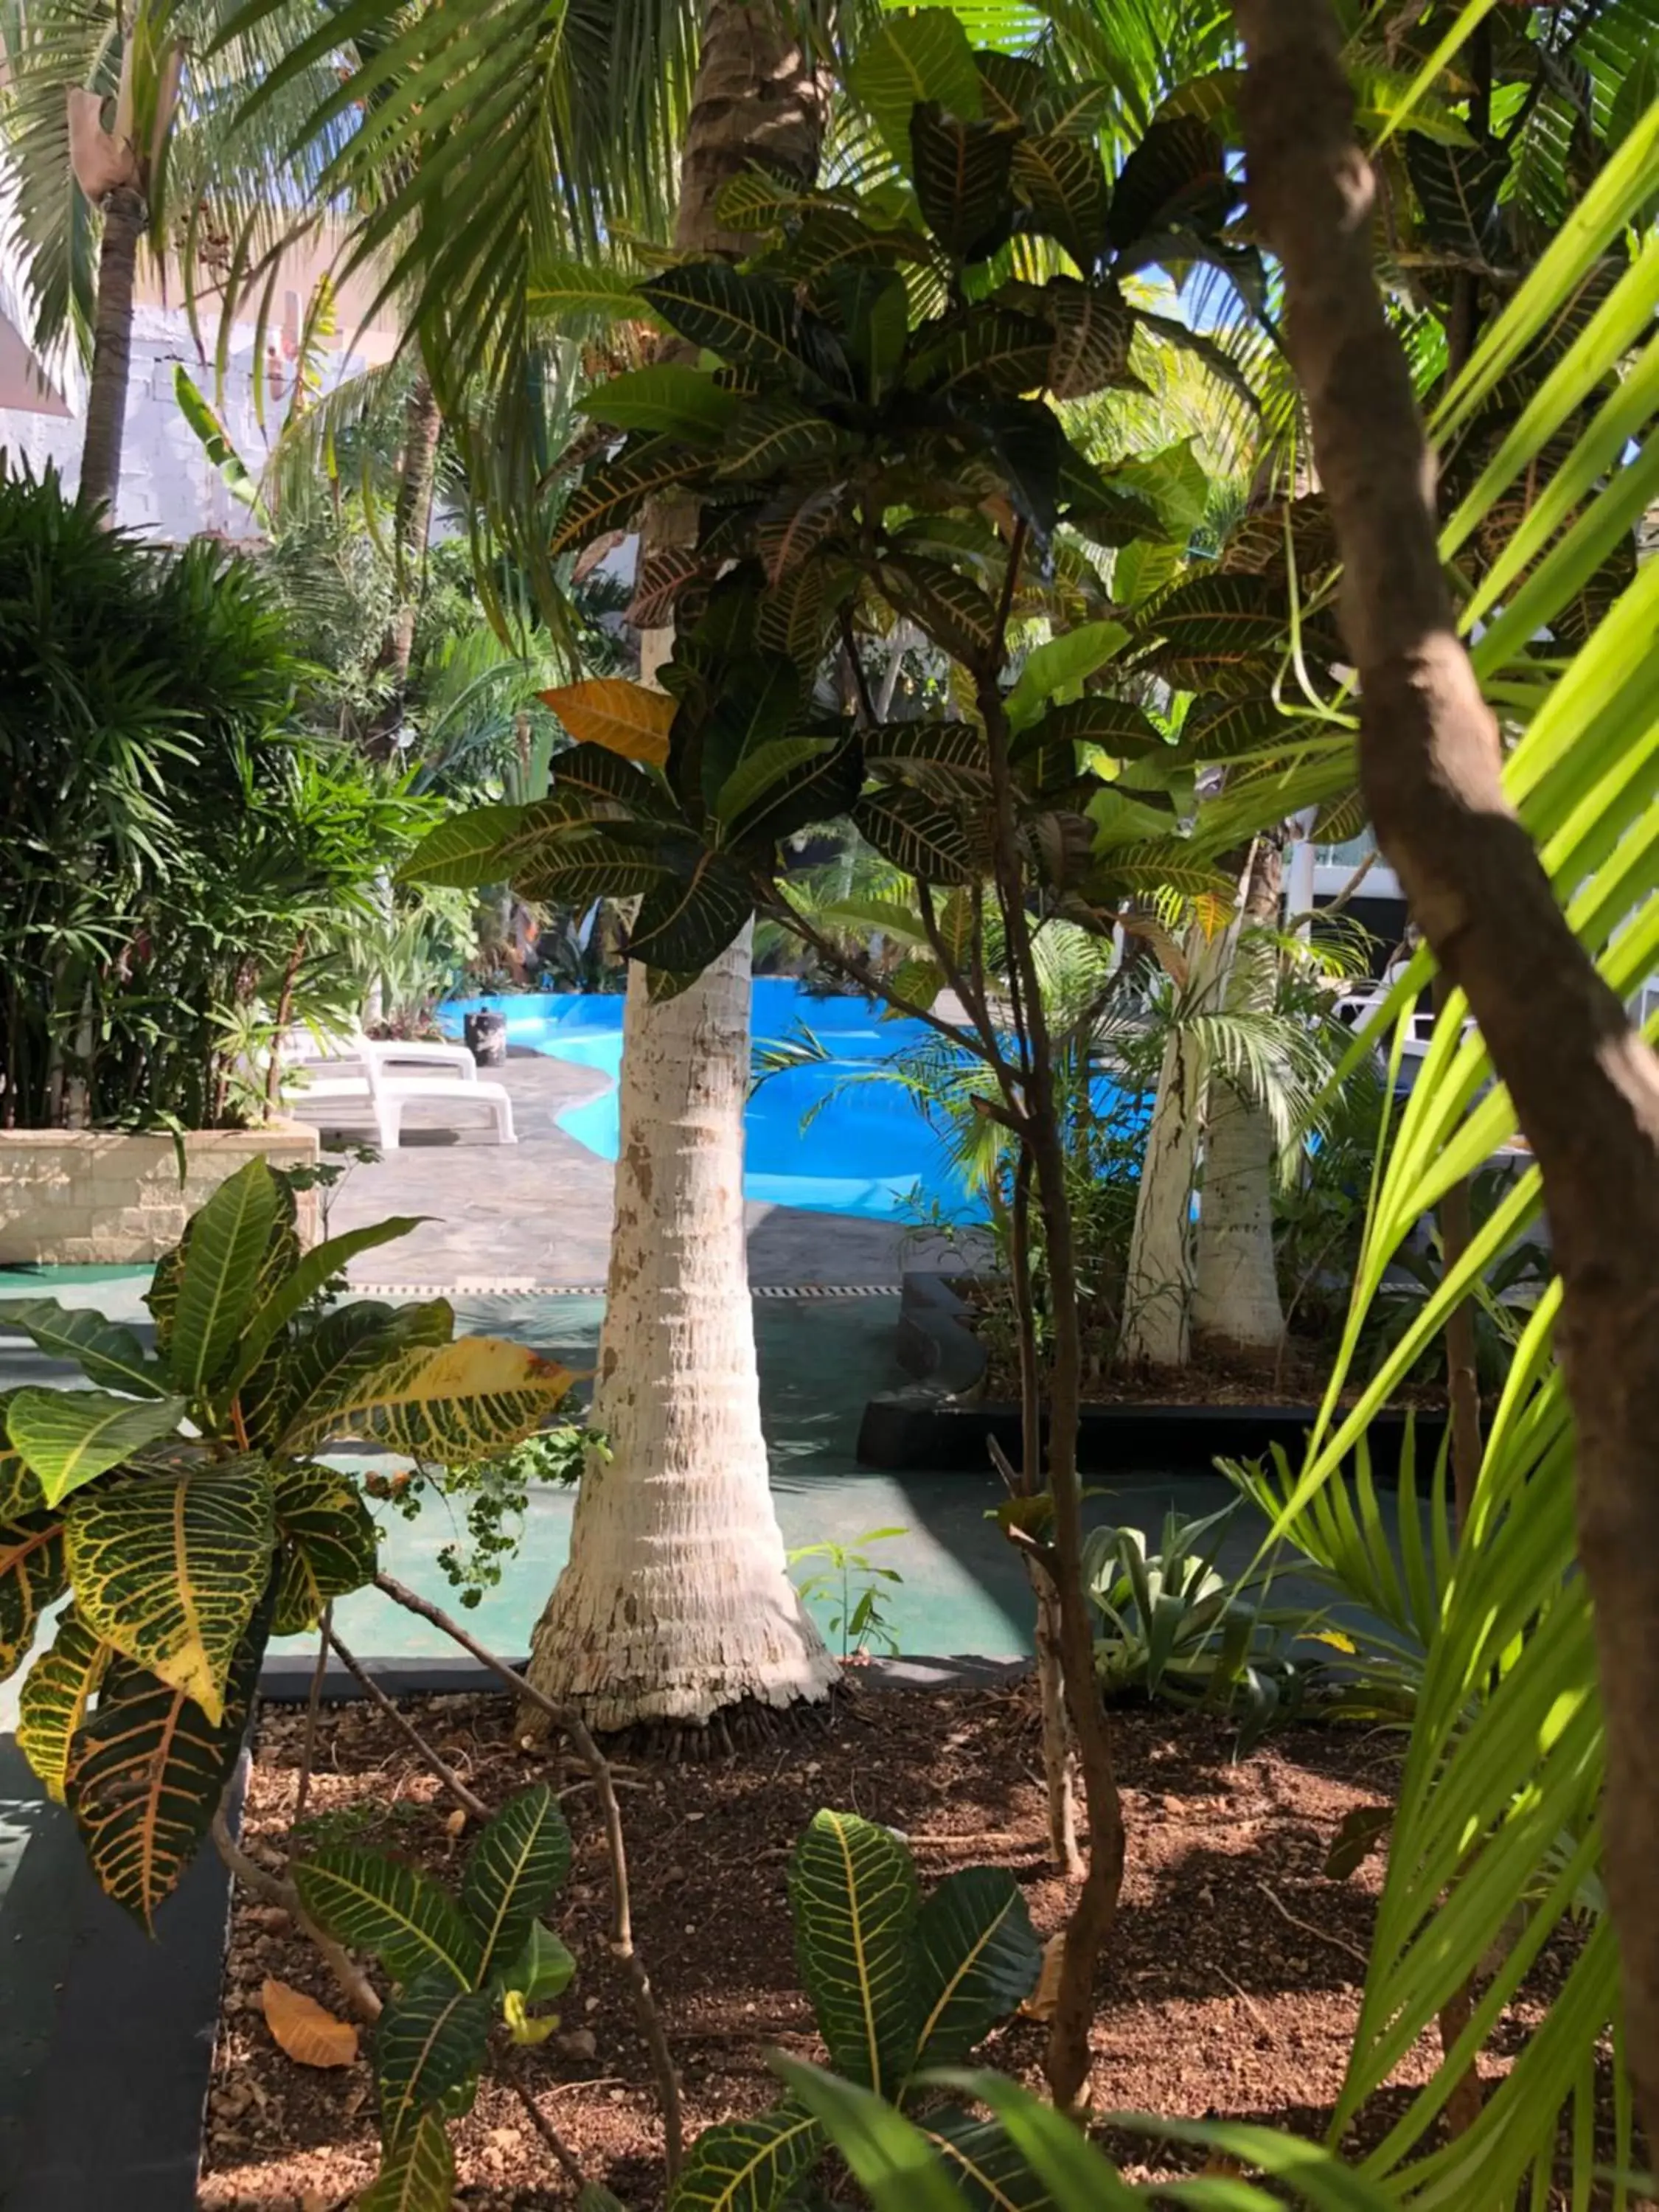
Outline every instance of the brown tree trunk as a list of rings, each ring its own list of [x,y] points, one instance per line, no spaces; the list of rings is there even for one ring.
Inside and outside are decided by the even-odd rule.
[[[118,493],[130,369],[134,288],[138,246],[149,222],[144,197],[131,185],[118,185],[106,194],[100,204],[103,218],[92,368],[90,374],[78,493],[82,507],[101,507],[106,524],[113,525]]]
[[[1503,793],[1499,735],[1458,637],[1437,547],[1431,465],[1407,369],[1376,290],[1370,250],[1376,183],[1353,137],[1352,105],[1328,0],[1235,0],[1249,64],[1243,100],[1253,213],[1285,267],[1290,353],[1310,404],[1314,448],[1344,558],[1342,623],[1361,685],[1361,780],[1378,836],[1443,969],[1465,993],[1541,1170],[1563,1297],[1557,1337],[1577,1425],[1579,1553],[1594,1603],[1607,1735],[1605,1865],[1622,1965],[1626,2053],[1649,2140],[1659,2140],[1659,1889],[1651,1880],[1652,1836],[1659,1831],[1659,1767],[1651,1756],[1652,1716],[1659,1708],[1659,1064],[1571,932],[1532,843]]]
[[[377,757],[390,757],[403,725],[418,604],[418,586],[429,533],[442,418],[439,401],[424,371],[418,375],[406,403],[404,433],[398,495],[394,509],[394,544],[399,602],[379,655],[379,668],[388,678],[388,690],[366,738],[366,750]]]
[[[696,82],[683,153],[675,243],[683,252],[741,255],[753,250],[753,238],[722,224],[715,205],[726,184],[751,165],[768,168],[797,188],[807,188],[816,180],[827,107],[827,84],[799,38],[790,28],[781,0],[708,0],[703,15]]]

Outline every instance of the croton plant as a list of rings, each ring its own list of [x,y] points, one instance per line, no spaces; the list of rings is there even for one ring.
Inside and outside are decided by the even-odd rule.
[[[659,690],[613,678],[547,694],[575,743],[555,759],[550,794],[527,805],[487,806],[441,826],[416,854],[410,878],[466,884],[509,877],[525,896],[581,907],[598,896],[638,898],[629,949],[667,992],[708,965],[757,910],[788,915],[779,885],[781,843],[808,826],[844,817],[892,865],[958,909],[946,933],[966,933],[973,893],[992,873],[988,734],[994,726],[1018,784],[1022,867],[1043,911],[1110,927],[1126,901],[1227,889],[1208,859],[1262,820],[1352,788],[1347,734],[1321,729],[1287,780],[1282,755],[1295,726],[1277,696],[1293,630],[1299,674],[1316,696],[1331,692],[1332,618],[1291,598],[1286,546],[1308,572],[1329,564],[1316,501],[1255,517],[1236,544],[1189,558],[1208,489],[1189,446],[1097,462],[1075,402],[1139,382],[1131,358],[1140,329],[1221,360],[1218,347],[1136,298],[1135,272],[1208,262],[1259,299],[1260,257],[1231,228],[1239,193],[1218,133],[1197,113],[1157,119],[1113,173],[1101,149],[1106,88],[1060,87],[1032,61],[973,52],[956,17],[935,9],[887,21],[853,78],[903,173],[870,190],[795,193],[757,169],[726,187],[721,220],[758,241],[751,258],[679,261],[639,282],[625,307],[671,334],[665,357],[605,382],[583,403],[598,426],[554,542],[566,554],[648,523],[631,619],[676,633]],[[924,656],[930,696],[896,719],[867,665],[911,645]],[[1230,811],[1208,842],[1191,836],[1198,774],[1227,760]],[[1273,774],[1252,797],[1247,763],[1272,755]]]
[[[456,1336],[449,1304],[325,1303],[322,1294],[355,1255],[416,1225],[398,1218],[301,1250],[291,1188],[257,1159],[222,1185],[159,1265],[146,1300],[155,1323],[153,1355],[131,1328],[46,1298],[0,1303],[0,1325],[26,1333],[44,1352],[78,1363],[88,1389],[19,1388],[0,1400],[0,1678],[25,1663],[49,1607],[70,1600],[21,1688],[18,1742],[50,1794],[70,1805],[98,1881],[146,1925],[201,1842],[234,1766],[268,1639],[314,1627],[327,1603],[374,1579],[377,1531],[352,1478],[315,1456],[328,1445],[356,1442],[447,1462],[479,1457],[539,1429],[570,1388],[570,1374],[509,1340]]]

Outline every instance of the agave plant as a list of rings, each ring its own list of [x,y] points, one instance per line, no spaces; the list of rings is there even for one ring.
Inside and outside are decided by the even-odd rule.
[[[258,1158],[228,1180],[189,1222],[183,1242],[159,1262],[147,1301],[155,1322],[153,1356],[128,1328],[46,1298],[0,1303],[0,1324],[26,1333],[43,1352],[78,1363],[87,1389],[15,1389],[0,1401],[0,1677],[23,1663],[46,1610],[66,1595],[71,1601],[21,1687],[18,1741],[52,1796],[70,1805],[100,1884],[145,1924],[175,1886],[208,1827],[236,1761],[267,1639],[312,1627],[329,1601],[373,1580],[377,1530],[351,1478],[313,1455],[345,1440],[454,1461],[501,1448],[538,1429],[570,1387],[568,1373],[507,1340],[455,1337],[449,1304],[324,1305],[321,1295],[355,1254],[408,1232],[415,1222],[397,1218],[301,1250],[291,1188]]]
[[[940,2112],[924,2069],[961,2064],[984,2037],[1032,1991],[1042,1962],[1022,1893],[1006,1869],[962,1869],[921,1900],[910,1849],[894,1832],[849,1814],[822,1810],[800,1838],[788,1873],[799,1966],[833,2066],[888,2108],[915,2108],[919,2131],[945,2169],[971,2176],[983,2148],[987,2124],[958,2111]],[[669,2199],[669,2212],[763,2212],[798,2203],[829,2141],[819,2116],[793,2094],[763,2116],[707,2130],[693,2147]]]
[[[471,2110],[497,2015],[513,2045],[538,2044],[557,2026],[556,2015],[533,2015],[530,2008],[561,1995],[574,1976],[576,1961],[541,1917],[568,1874],[572,1855],[570,1832],[550,1789],[541,1784],[513,1796],[484,1827],[470,1853],[457,1899],[418,1869],[377,1853],[342,1846],[322,1850],[294,1867],[295,1882],[308,1917],[340,1943],[373,1955],[398,1986],[375,2028],[374,2055],[383,2155],[381,2172],[359,2204],[401,2212],[447,2212],[453,2194],[454,2163],[444,2123]]]

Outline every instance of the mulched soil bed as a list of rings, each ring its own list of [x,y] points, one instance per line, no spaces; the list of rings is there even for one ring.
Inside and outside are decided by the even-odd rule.
[[[1115,1715],[1131,1848],[1121,1923],[1101,1984],[1092,2088],[1095,2108],[1248,2117],[1316,2133],[1342,2077],[1381,1869],[1375,1860],[1340,1882],[1320,1871],[1334,1831],[1355,1807],[1386,1802],[1396,1775],[1395,1741],[1379,1733],[1297,1727],[1237,1761],[1234,1731],[1214,1717],[1141,1709]],[[818,1806],[849,1808],[907,1833],[925,1887],[963,1864],[995,1861],[1017,1871],[1042,1935],[1062,1924],[1068,1892],[1046,1865],[1033,1695],[1024,1683],[1002,1692],[851,1690],[818,1722],[732,1758],[621,1766],[637,1931],[684,2073],[688,2134],[770,2102],[768,2045],[821,2057],[795,1970],[784,1876],[794,1838]],[[586,2169],[639,2212],[663,2203],[659,2128],[628,1990],[606,1952],[607,1884],[590,1790],[556,1753],[519,1741],[506,1699],[448,1697],[411,1701],[405,1709],[479,1796],[492,1805],[543,1776],[564,1787],[577,1850],[571,1882],[552,1917],[580,1962],[557,2038],[527,2056],[540,2105]],[[323,2212],[347,2203],[375,2171],[374,2099],[368,2059],[326,2073],[298,2067],[273,2044],[258,2003],[261,1981],[273,1975],[343,2010],[325,1969],[283,1912],[238,1897],[198,2197],[213,2212]],[[308,1814],[313,1837],[389,1847],[453,1882],[470,1838],[453,1833],[453,1804],[386,1718],[361,1705],[325,1711]],[[486,2079],[472,2115],[455,2130],[460,2203],[495,2212],[570,2201],[512,2091]],[[279,1870],[294,1808],[305,1717],[283,1710],[262,1719],[243,1834],[254,1857]],[[985,2046],[989,2061],[1038,2085],[1043,2028],[1022,2018]],[[1410,2056],[1399,2080],[1421,2081],[1436,2055],[1425,2045]],[[1127,2141],[1114,2147],[1130,2164],[1147,2153]]]

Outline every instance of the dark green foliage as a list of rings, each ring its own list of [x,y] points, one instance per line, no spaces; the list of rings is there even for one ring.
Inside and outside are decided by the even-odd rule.
[[[799,1839],[789,1870],[789,1893],[801,1974],[832,2063],[848,2081],[876,2094],[887,2113],[936,2104],[925,2069],[957,2064],[1034,1990],[1042,1961],[1023,1893],[1006,1869],[962,1869],[921,1900],[909,1846],[895,1832],[853,1814],[819,1812]],[[707,2130],[694,2145],[669,2197],[669,2212],[769,2212],[799,2202],[802,2185],[824,2148],[822,2128],[793,2098],[757,2118]],[[963,2121],[933,2111],[921,2123],[935,2142],[948,2142]]]
[[[0,1073],[8,1126],[52,1127],[82,1089],[93,1124],[209,1127],[245,1116],[258,1105],[233,1079],[255,999],[275,1006],[289,969],[296,1013],[344,998],[343,926],[368,915],[374,872],[431,818],[348,753],[294,733],[286,723],[301,669],[286,644],[281,610],[250,566],[204,544],[166,553],[96,522],[67,499],[53,472],[0,476],[0,777],[10,796],[0,842],[6,896],[0,932]]]

